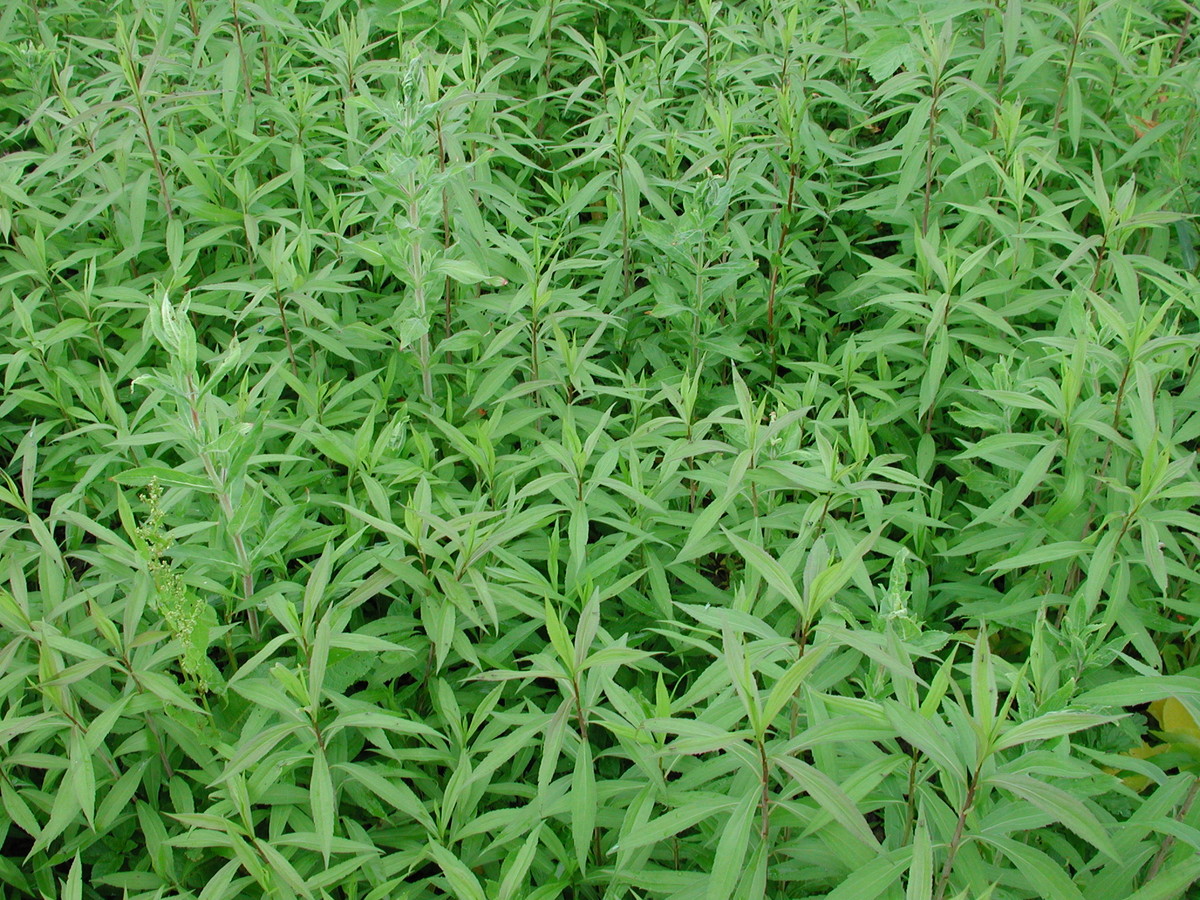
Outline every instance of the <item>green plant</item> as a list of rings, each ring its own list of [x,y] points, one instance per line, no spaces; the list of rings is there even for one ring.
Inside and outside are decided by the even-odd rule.
[[[4,896],[164,900],[458,898],[462,900],[712,898],[1175,900],[1195,894],[1200,843],[1198,370],[1196,10],[1186,2],[839,2],[390,3],[34,0],[0,5],[0,871]]]

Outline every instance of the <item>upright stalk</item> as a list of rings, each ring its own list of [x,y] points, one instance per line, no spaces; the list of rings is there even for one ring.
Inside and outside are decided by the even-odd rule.
[[[579,735],[581,742],[589,745],[589,734],[588,717],[582,701],[582,694],[577,673],[572,678],[571,682]],[[593,827],[591,838],[591,855],[597,862],[602,859],[602,849],[600,841],[600,831]]]
[[[442,212],[443,247],[447,254],[452,244],[450,210],[448,188],[443,184],[441,190]],[[443,285],[444,307],[444,334],[447,339],[451,337],[452,329],[452,304],[453,282],[449,275],[445,275]],[[438,152],[438,170],[440,175],[445,176],[447,159],[441,111],[435,115],[434,122]]]
[[[1004,39],[1004,24],[1003,20],[1004,4],[1001,0],[995,0],[995,9],[988,12],[989,16],[994,15],[999,22],[1000,38],[1000,52],[997,64],[997,87],[995,95],[998,101],[1002,101],[1004,96],[1006,83],[1006,68],[1008,63]],[[998,120],[993,117],[992,138],[996,139],[998,132]]]
[[[626,179],[625,162],[624,158],[626,149],[625,132],[627,127],[625,98],[623,92],[617,101],[620,105],[618,118],[615,148],[617,153],[617,186],[621,220],[622,264],[622,281],[625,298],[632,293],[631,271],[630,232]]]
[[[713,91],[712,68],[712,12],[711,3],[703,3],[705,46],[705,70],[706,94],[711,97]]]
[[[249,65],[243,42],[243,30],[240,20],[238,0],[231,0],[232,17],[242,74],[243,85],[247,101],[252,98],[252,88],[249,76]]]
[[[1142,884],[1147,885],[1155,879],[1175,843],[1175,837],[1172,833],[1165,837],[1159,850],[1152,861]],[[1176,822],[1181,822],[1188,815],[1200,789],[1200,777],[1194,780],[1184,801],[1177,812],[1174,818]]]
[[[202,449],[204,440],[198,405],[199,397],[192,373],[188,372],[185,377],[188,406],[192,428],[199,448],[198,456],[217,495],[218,501],[233,543],[238,564],[241,569],[241,583],[252,640],[256,643],[260,637],[259,625],[256,611],[250,604],[254,592],[253,569],[241,532],[233,530],[235,512],[228,492],[224,486],[224,475],[218,472],[212,458],[206,450]]]
[[[289,326],[285,311],[282,294],[277,283],[276,283],[274,292],[282,328],[289,357],[290,367],[294,376],[299,377],[295,354]]]
[[[915,792],[917,771],[920,758],[920,751],[914,747],[910,747],[911,762],[909,767],[907,797],[904,827],[901,844],[906,845],[911,839],[916,822],[916,797]]]
[[[1128,378],[1132,371],[1133,362],[1131,358],[1126,365],[1119,383],[1114,405],[1113,417],[1110,426],[1113,431],[1117,431],[1121,418]],[[1085,540],[1090,534],[1098,503],[1097,495],[1093,493],[1081,530],[1080,541]],[[1106,446],[1097,477],[1097,482],[1102,484],[1111,463],[1113,443],[1109,441]],[[1072,566],[1068,575],[1065,587],[1068,593],[1073,592],[1082,576],[1082,570],[1077,560]],[[1129,527],[1129,520],[1127,519],[1121,534]]]
[[[694,372],[698,369],[699,355],[699,345],[701,333],[701,318],[705,304],[703,275],[704,265],[703,236],[700,236],[700,250],[692,257],[695,269],[695,295],[692,319],[692,326],[690,350],[690,370]]]
[[[843,63],[848,86],[851,82],[850,79],[853,74],[855,64],[853,59],[850,54],[849,42],[848,15],[846,0],[839,0],[841,19],[843,43]]]
[[[939,66],[933,77],[930,116],[927,134],[927,143],[925,163],[925,176],[924,199],[921,230],[923,236],[928,233],[929,220],[931,205],[935,148],[935,132],[939,111],[938,106],[943,87],[942,72]]]
[[[770,765],[764,742],[760,737],[756,742],[760,763],[760,786],[761,790],[759,803],[760,809],[760,836],[763,842],[767,841],[770,828],[770,794],[769,790],[770,772]]]
[[[543,78],[548,91],[553,59],[553,43],[555,8],[555,0],[549,0],[546,25],[546,52],[543,67]],[[543,127],[544,117],[539,122],[539,127]]]
[[[1076,19],[1074,24],[1067,64],[1065,73],[1056,104],[1051,131],[1055,135],[1058,131],[1067,93],[1072,76],[1079,46],[1082,40],[1086,16],[1084,10],[1090,0],[1078,0]]]
[[[946,859],[938,879],[934,893],[934,900],[944,900],[957,853],[962,845],[963,834],[965,829],[965,821],[974,804],[980,776],[981,763],[975,770],[971,777],[964,802],[958,817],[954,833],[948,846]]]
[[[266,95],[271,96],[273,95],[271,72],[271,63],[268,45],[266,38],[266,30],[265,26],[260,26],[259,35],[261,43],[260,48],[263,65],[263,88]],[[271,120],[270,125],[272,136],[274,133],[275,123]]]
[[[427,314],[422,253],[419,233],[413,233],[411,249],[411,276],[413,281],[414,301],[416,316],[421,322],[427,324]],[[418,342],[418,362],[421,373],[423,398],[428,404],[433,404],[433,390],[430,363],[431,355],[431,345],[428,327],[423,330]],[[415,180],[410,183],[409,206],[409,220],[418,232],[420,210],[417,200],[417,187]]]
[[[134,107],[137,114],[157,178],[168,219],[173,219],[173,205],[159,152],[150,126],[148,109],[142,87],[142,81],[145,76],[145,69],[139,72],[133,57],[133,40],[122,24],[118,31],[118,44],[121,66],[134,97]]]
[[[767,313],[767,326],[771,363],[770,381],[773,385],[776,377],[777,359],[776,299],[780,274],[794,206],[797,175],[797,167],[795,163],[795,129],[791,120],[790,89],[787,79],[787,59],[785,58],[780,78],[781,119],[788,129],[787,186],[785,202],[779,207],[780,217],[780,229],[775,256],[770,265],[768,280]]]

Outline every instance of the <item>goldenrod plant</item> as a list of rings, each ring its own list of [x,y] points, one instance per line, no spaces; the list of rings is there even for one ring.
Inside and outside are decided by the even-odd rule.
[[[439,0],[12,0],[0,15],[0,896],[36,900],[732,900],[1180,900],[1200,896],[1200,575],[1198,199],[1200,195],[1200,10],[1186,0],[699,0]]]

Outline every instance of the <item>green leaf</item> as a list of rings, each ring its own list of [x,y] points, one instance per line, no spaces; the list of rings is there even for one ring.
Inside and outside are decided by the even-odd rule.
[[[762,792],[757,788],[752,788],[737,801],[726,822],[717,846],[706,894],[707,900],[729,900],[739,880],[753,828],[753,818]]]
[[[1200,857],[1194,855],[1164,869],[1153,879],[1129,896],[1126,900],[1173,900],[1200,878]]]
[[[441,258],[434,263],[432,270],[435,274],[447,276],[462,284],[476,284],[482,282],[495,286],[501,285],[506,283],[504,279],[499,277],[489,277],[474,263],[469,260]]]
[[[984,568],[983,572],[1005,572],[1020,568],[1033,567],[1047,563],[1076,558],[1090,550],[1089,544],[1078,541],[1061,541],[1030,549]]]
[[[500,884],[497,900],[516,900],[516,892],[524,889],[525,880],[536,853],[543,826],[540,822],[531,832],[526,839],[521,848],[514,857]]]
[[[67,776],[73,789],[75,800],[89,825],[94,827],[95,806],[97,789],[93,764],[93,754],[87,750],[83,737],[76,731],[72,731],[69,738],[70,754],[70,763]]]
[[[1014,863],[1018,872],[1022,874],[1030,889],[1045,896],[1050,900],[1083,900],[1084,896],[1061,866],[1041,851],[1013,839],[985,832],[977,834],[977,840],[993,845]]]
[[[330,737],[345,729],[378,728],[400,735],[416,735],[441,741],[445,738],[438,732],[423,723],[414,722],[399,715],[383,711],[361,710],[353,712],[340,713],[325,733]]]
[[[911,860],[909,864],[905,900],[931,900],[933,891],[934,861],[931,839],[924,819],[917,823],[913,836]]]
[[[272,727],[249,737],[230,758],[221,776],[214,784],[221,784],[235,775],[253,766],[274,749],[277,744],[289,735],[294,733],[302,726],[292,723],[284,723]]]
[[[966,765],[956,749],[957,745],[946,727],[939,722],[935,723],[921,714],[905,708],[893,702],[887,702],[885,706],[888,718],[895,728],[898,735],[931,759],[943,773],[954,777],[964,786],[967,780]]]
[[[770,586],[778,591],[798,610],[803,608],[803,599],[793,580],[778,562],[760,547],[723,528],[723,532],[746,562],[748,567],[764,578]]]
[[[1111,837],[1097,818],[1080,800],[1066,791],[1019,772],[997,773],[987,776],[987,781],[992,785],[1009,791],[1029,802],[1094,846],[1111,859],[1119,859],[1117,849]]]
[[[653,845],[672,837],[710,817],[728,812],[737,802],[722,796],[703,796],[667,812],[655,819],[651,820],[613,848],[614,853],[617,849],[630,850],[649,845]]]
[[[581,872],[586,873],[588,857],[595,825],[597,805],[597,795],[591,748],[589,743],[580,740],[577,751],[572,779],[570,796],[572,835],[577,863]]]
[[[819,806],[850,833],[857,840],[873,851],[880,851],[879,842],[854,802],[832,779],[812,766],[792,757],[773,757],[773,761],[797,782],[798,786],[816,801]]]
[[[772,688],[763,709],[763,727],[770,727],[785,705],[794,698],[801,685],[828,653],[830,645],[819,645],[806,648],[804,655],[791,666]]]
[[[742,452],[734,461],[724,485],[725,489],[721,496],[708,504],[698,515],[688,532],[686,540],[674,559],[673,564],[683,563],[696,557],[702,552],[701,548],[721,518],[737,498],[751,457],[748,450]]]
[[[572,639],[549,598],[547,598],[544,605],[544,613],[546,629],[552,645],[561,662],[569,675],[575,671],[574,666],[575,656]]]
[[[994,668],[990,651],[988,631],[985,627],[979,627],[973,649],[971,665],[971,691],[973,712],[983,734],[987,735],[991,734],[996,716],[998,695]]]
[[[121,484],[139,486],[147,485],[154,479],[164,486],[189,488],[209,492],[217,490],[212,482],[205,477],[190,475],[174,469],[152,466],[143,466],[129,469],[115,476],[115,480]]]
[[[66,881],[62,885],[61,900],[83,900],[82,866],[80,857],[77,853],[73,859]]]
[[[419,797],[402,781],[395,782],[391,781],[373,767],[357,763],[339,763],[334,766],[343,771],[386,804],[418,822],[428,833],[433,834],[437,831],[435,823]]]
[[[906,846],[868,860],[858,867],[832,891],[826,895],[825,900],[874,900],[884,894],[900,877],[910,865],[911,849]]]
[[[315,621],[317,613],[324,599],[331,573],[334,556],[332,543],[327,542],[324,547],[320,556],[312,569],[305,586],[302,605],[303,613],[302,621],[307,635],[311,623]]]
[[[1081,706],[1118,707],[1136,706],[1172,697],[1181,702],[1196,721],[1200,721],[1200,678],[1183,675],[1135,675],[1125,677],[1085,692],[1077,697],[1075,702]]]
[[[998,751],[1029,742],[1048,740],[1081,730],[1116,721],[1118,717],[1103,716],[1073,711],[1050,712],[1007,728],[995,742],[994,749]]]
[[[487,900],[486,894],[475,875],[459,858],[441,844],[430,840],[426,848],[428,854],[441,869],[453,895],[460,900]]]
[[[323,861],[328,865],[332,849],[337,813],[333,786],[328,762],[323,748],[318,748],[313,756],[310,790],[310,801],[314,824]]]

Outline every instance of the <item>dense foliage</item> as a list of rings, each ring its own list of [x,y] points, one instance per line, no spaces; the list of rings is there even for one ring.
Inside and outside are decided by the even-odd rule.
[[[1200,76],[1196,7],[1183,0],[610,1],[23,0],[0,4],[0,871],[7,898],[237,898],[698,898],[1173,900],[1200,876],[1200,677],[1198,267]]]

